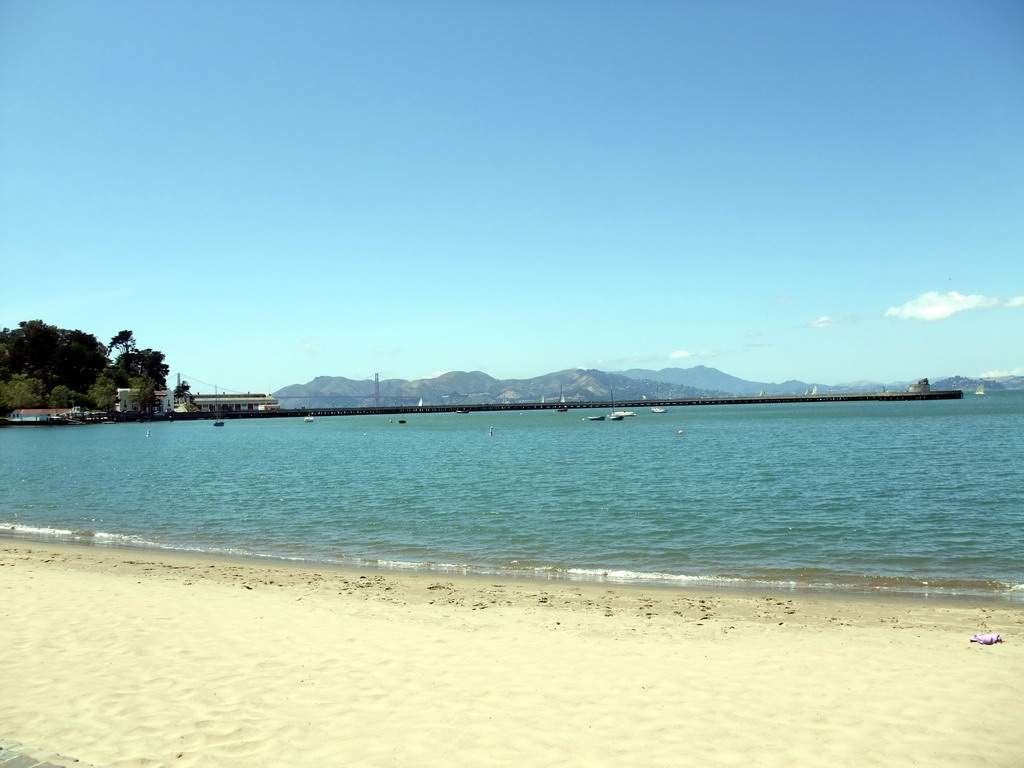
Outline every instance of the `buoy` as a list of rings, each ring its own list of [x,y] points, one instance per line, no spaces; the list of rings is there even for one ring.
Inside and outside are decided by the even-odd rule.
[[[682,430],[678,430],[677,434],[682,435],[684,434],[684,431]]]

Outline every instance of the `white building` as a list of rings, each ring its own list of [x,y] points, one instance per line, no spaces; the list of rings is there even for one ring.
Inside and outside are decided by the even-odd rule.
[[[114,409],[119,412],[137,411],[140,410],[138,403],[138,390],[127,388],[119,388],[117,391],[117,402]],[[154,393],[156,400],[153,409],[153,413],[164,413],[171,412],[174,406],[173,399],[173,393],[169,391],[158,391]]]
[[[60,420],[70,415],[72,411],[67,408],[26,408],[14,410],[9,416],[9,420],[15,423],[44,423],[53,420]]]
[[[214,413],[221,412],[261,411],[276,410],[280,408],[279,402],[271,395],[256,393],[233,394],[227,393],[220,393],[216,394],[193,394],[188,397],[198,411]]]

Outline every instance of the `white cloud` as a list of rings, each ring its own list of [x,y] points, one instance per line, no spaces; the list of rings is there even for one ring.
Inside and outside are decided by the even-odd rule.
[[[1024,306],[1024,295],[1020,296],[1017,296],[1007,300],[1006,305],[1008,306],[1015,307]]]
[[[1009,370],[998,370],[988,371],[980,374],[978,378],[994,379],[1011,376],[1024,376],[1024,367],[1017,367]]]
[[[706,350],[695,352],[681,350],[667,354],[656,354],[640,356],[623,357],[611,359],[598,359],[591,361],[592,365],[603,366],[634,365],[655,363],[669,359],[708,358],[718,356],[719,352],[715,350]],[[579,367],[591,367],[591,365],[583,365]]]
[[[834,324],[834,319],[828,316],[822,316],[810,322],[807,324],[814,328],[821,328],[828,327]]]
[[[883,316],[926,321],[932,321],[945,319],[958,312],[973,309],[997,305],[1002,303],[1000,299],[977,295],[966,296],[954,291],[942,294],[932,291],[923,294],[917,298],[907,302],[898,307],[890,307]]]
[[[691,352],[683,350],[679,350],[669,354],[669,359],[684,359],[692,357],[707,358],[715,357],[720,353],[716,350],[703,350],[696,352]]]
[[[303,338],[298,341],[297,344],[296,350],[299,355],[305,357],[313,357],[318,355],[320,351],[320,344],[318,340],[311,338]]]

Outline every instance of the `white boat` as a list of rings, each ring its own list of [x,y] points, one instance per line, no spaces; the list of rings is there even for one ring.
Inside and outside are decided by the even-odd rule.
[[[652,413],[656,413],[663,414],[668,412],[665,408],[657,407],[653,407],[650,409]]]
[[[636,414],[632,412],[620,411],[615,410],[614,390],[610,389],[610,395],[612,411],[608,416],[608,420],[621,421],[626,415],[635,416]]]
[[[568,410],[564,396],[561,385],[560,386],[560,395],[559,400],[560,406],[555,410],[558,412],[567,412]]]
[[[986,393],[985,386],[984,382],[981,382],[976,389],[974,394],[979,395],[985,395]]]
[[[304,421],[306,423],[310,423],[314,421],[314,418],[312,414],[305,416]]]
[[[593,415],[595,416],[590,416],[589,415],[588,420],[593,421],[602,421],[606,419],[606,415]]]

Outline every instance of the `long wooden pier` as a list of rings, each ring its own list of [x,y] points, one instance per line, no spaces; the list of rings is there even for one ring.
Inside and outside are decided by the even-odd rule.
[[[398,416],[416,414],[549,410],[626,409],[660,407],[734,405],[748,405],[876,401],[882,402],[922,401],[963,399],[962,389],[924,392],[889,392],[850,394],[832,394],[674,399],[634,399],[610,401],[568,402],[526,402],[491,404],[364,406],[297,409],[280,409],[269,411],[227,411],[222,415],[226,419],[270,418],[375,415]],[[213,413],[174,413],[173,420],[212,419]]]

